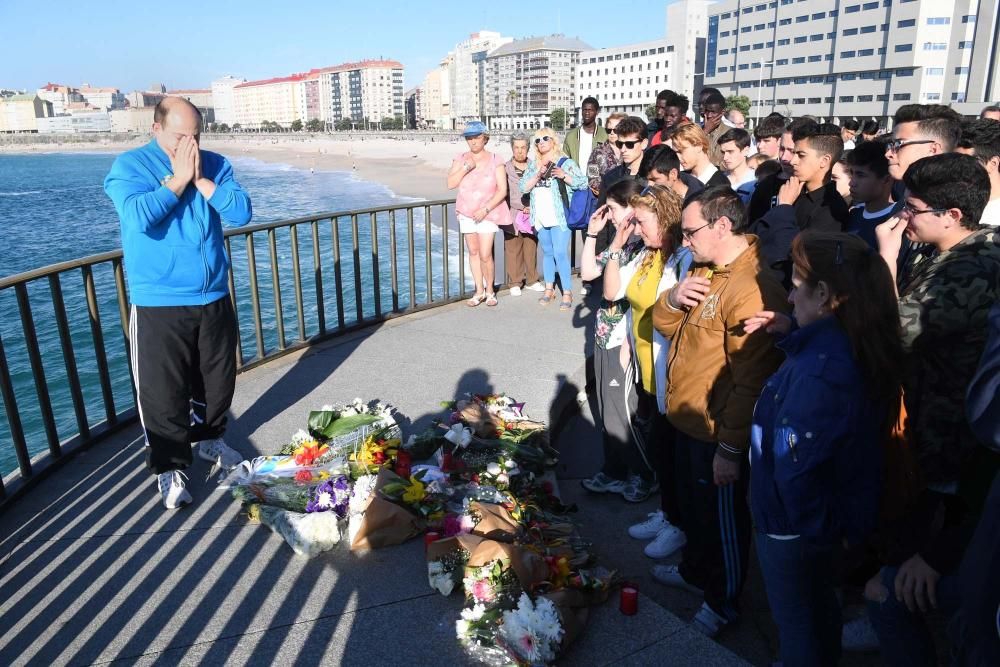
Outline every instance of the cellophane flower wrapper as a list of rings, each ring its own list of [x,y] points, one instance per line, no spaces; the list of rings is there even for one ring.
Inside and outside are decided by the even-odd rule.
[[[332,512],[306,513],[293,512],[268,505],[251,505],[249,510],[250,518],[267,526],[283,537],[296,554],[308,558],[312,558],[336,546],[340,540],[339,518]]]

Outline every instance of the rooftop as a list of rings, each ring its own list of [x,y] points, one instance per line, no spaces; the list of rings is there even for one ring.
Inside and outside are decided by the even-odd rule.
[[[489,53],[489,58],[523,52],[543,50],[578,52],[592,50],[591,46],[576,37],[570,38],[560,34],[556,34],[540,37],[533,37],[516,40],[500,47]]]

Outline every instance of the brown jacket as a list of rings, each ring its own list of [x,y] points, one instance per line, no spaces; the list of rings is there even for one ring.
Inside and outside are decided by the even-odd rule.
[[[749,447],[749,430],[755,403],[766,380],[782,363],[783,355],[775,346],[771,335],[762,329],[747,335],[743,329],[743,322],[760,310],[789,311],[786,293],[776,275],[762,266],[757,236],[747,235],[750,246],[729,266],[713,268],[709,296],[691,311],[673,309],[666,300],[670,292],[665,292],[653,307],[653,326],[670,341],[666,398],[667,415],[673,425],[686,434],[699,440],[726,444],[717,451],[729,458],[738,459]],[[706,266],[692,268],[688,275],[707,275]]]

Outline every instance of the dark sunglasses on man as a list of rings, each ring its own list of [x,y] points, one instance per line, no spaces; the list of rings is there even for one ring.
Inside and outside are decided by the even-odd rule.
[[[625,148],[631,150],[637,145],[642,143],[642,140],[634,140],[626,141],[618,140],[613,143],[620,149]]]

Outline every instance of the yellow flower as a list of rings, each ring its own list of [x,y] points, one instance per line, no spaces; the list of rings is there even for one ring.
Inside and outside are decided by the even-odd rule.
[[[419,480],[411,478],[410,484],[403,493],[403,501],[407,503],[417,503],[425,497],[424,485]]]

